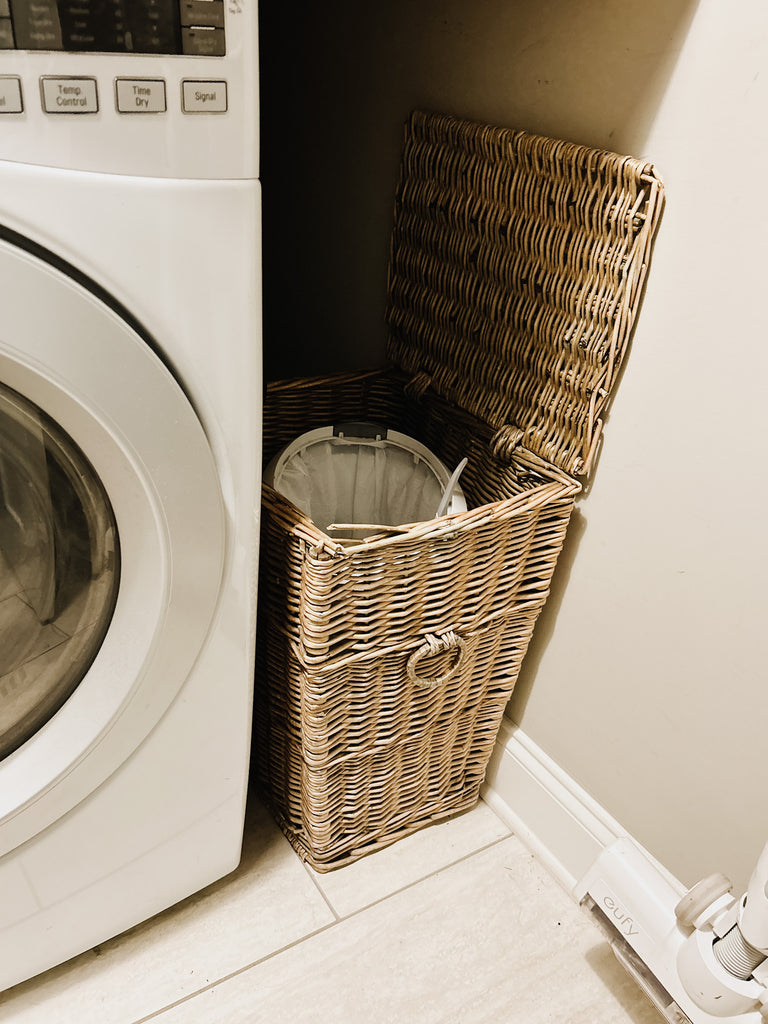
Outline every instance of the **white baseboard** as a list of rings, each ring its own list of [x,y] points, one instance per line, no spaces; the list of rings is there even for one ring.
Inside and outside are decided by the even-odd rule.
[[[629,836],[625,829],[557,764],[550,758],[517,726],[504,718],[480,795],[572,896],[577,882],[583,877],[603,850],[617,839]]]

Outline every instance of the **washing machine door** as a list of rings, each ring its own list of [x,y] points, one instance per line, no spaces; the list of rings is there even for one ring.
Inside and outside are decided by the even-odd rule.
[[[0,856],[42,830],[99,786],[142,742],[183,687],[215,614],[225,559],[225,519],[216,465],[201,423],[183,390],[130,318],[61,267],[6,240],[0,240]]]

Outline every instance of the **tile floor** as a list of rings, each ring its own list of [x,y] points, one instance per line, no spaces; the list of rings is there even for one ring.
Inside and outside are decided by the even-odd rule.
[[[235,873],[152,920],[55,969],[0,995],[0,1024],[309,1024],[622,1024],[659,1024],[662,1020],[620,968],[598,930],[485,804],[446,823],[433,826],[347,868],[322,876],[305,867],[255,799],[249,808],[243,862]]]

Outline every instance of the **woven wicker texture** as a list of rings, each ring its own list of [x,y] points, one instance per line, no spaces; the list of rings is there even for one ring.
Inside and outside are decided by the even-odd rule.
[[[434,389],[507,434],[512,443],[521,443],[572,474],[588,473],[601,427],[599,416],[617,376],[634,321],[660,208],[661,187],[650,166],[638,160],[561,141],[416,112],[408,127],[397,198],[390,267],[389,358],[413,374],[426,373]]]
[[[263,427],[266,460],[304,431],[349,419],[381,421],[427,444],[450,469],[466,456],[469,461],[461,479],[468,511],[394,529],[372,529],[366,540],[333,540],[270,486],[264,486],[257,651],[254,768],[260,785],[292,844],[319,871],[339,866],[476,803],[501,718],[554,572],[579,484],[559,463],[583,470],[595,448],[598,413],[634,320],[661,188],[645,164],[546,140],[417,113],[408,128],[391,258],[391,352],[405,368],[281,382],[268,387]],[[539,290],[520,267],[534,264],[528,240],[540,237],[540,264],[551,268]],[[583,193],[574,191],[579,173],[592,181]],[[591,299],[582,291],[593,276],[599,287]],[[552,196],[563,232],[553,231]],[[580,197],[574,211],[564,195]]]

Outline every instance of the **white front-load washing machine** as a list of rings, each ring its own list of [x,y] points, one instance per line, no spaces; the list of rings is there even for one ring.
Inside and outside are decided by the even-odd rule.
[[[0,946],[0,988],[11,986],[145,919],[234,869],[239,862],[247,782],[251,717],[260,443],[260,197],[258,181],[257,18],[253,0],[0,0]]]

